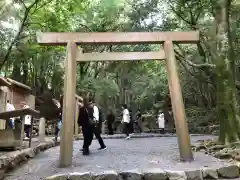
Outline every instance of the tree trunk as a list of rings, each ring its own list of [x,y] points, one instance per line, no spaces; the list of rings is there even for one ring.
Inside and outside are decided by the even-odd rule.
[[[22,64],[23,75],[22,76],[22,81],[20,81],[24,84],[27,84],[28,80],[29,71],[28,67],[29,69],[27,62],[23,61]]]
[[[233,69],[235,65],[234,61],[234,57],[232,55],[233,50],[230,35],[229,18],[229,14],[230,4],[229,0],[223,0],[218,2],[215,7],[215,17],[217,24],[217,36],[216,53],[213,57],[214,64],[216,65],[216,79],[217,83],[216,87],[217,91],[217,110],[218,118],[220,122],[220,128],[219,141],[223,143],[227,143],[232,142],[239,140],[240,129],[239,126],[239,109],[238,111],[239,105],[237,99],[237,94],[234,77],[235,75]]]
[[[11,78],[17,81],[20,81],[21,77],[20,79],[21,75],[21,70],[20,65],[16,63],[15,65],[14,63],[13,70],[11,76]]]

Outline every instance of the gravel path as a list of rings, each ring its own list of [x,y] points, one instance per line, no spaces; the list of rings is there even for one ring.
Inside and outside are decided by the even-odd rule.
[[[102,151],[98,151],[96,150],[99,146],[96,140],[94,140],[91,146],[91,155],[87,157],[81,155],[80,149],[82,145],[82,141],[78,141],[74,142],[74,149],[73,166],[68,168],[58,168],[59,147],[55,147],[41,153],[31,160],[14,171],[9,173],[5,180],[37,180],[44,179],[44,177],[63,172],[82,172],[86,171],[97,172],[104,170],[111,170],[113,169],[118,171],[135,169],[138,168],[147,168],[156,167],[164,169],[178,170],[191,169],[198,169],[205,166],[212,167],[216,167],[223,166],[224,163],[210,156],[205,155],[201,153],[195,153],[195,161],[191,163],[182,163],[178,161],[179,154],[178,151],[177,141],[176,137],[158,137],[160,138],[129,139],[131,140],[119,139],[106,139],[105,142],[109,149]],[[201,139],[206,139],[213,138],[210,136],[193,136],[191,139],[193,143]]]

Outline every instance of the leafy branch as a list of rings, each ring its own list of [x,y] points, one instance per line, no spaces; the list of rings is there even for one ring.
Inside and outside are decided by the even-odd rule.
[[[34,6],[34,5],[38,5],[36,4],[41,0],[35,0],[29,7],[25,7],[27,6],[22,2],[25,8],[24,16],[19,29],[18,32],[13,40],[10,44],[5,55],[3,60],[1,64],[0,65],[0,69],[2,69],[2,68],[6,62],[7,62],[12,51],[13,46],[15,45],[24,29],[24,27],[28,17],[31,10]],[[5,68],[8,68],[8,64],[7,67]]]

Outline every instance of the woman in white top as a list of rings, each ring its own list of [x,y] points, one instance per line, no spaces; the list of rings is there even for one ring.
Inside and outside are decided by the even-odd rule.
[[[130,114],[128,108],[127,110],[127,106],[128,105],[124,104],[122,106],[123,111],[122,114],[122,122],[124,126],[124,132],[126,135],[127,136],[126,139],[129,139],[130,138],[129,133],[130,129],[129,125],[130,127]]]
[[[157,120],[159,128],[161,131],[164,131],[165,125],[164,113],[161,111],[160,110],[158,116]]]

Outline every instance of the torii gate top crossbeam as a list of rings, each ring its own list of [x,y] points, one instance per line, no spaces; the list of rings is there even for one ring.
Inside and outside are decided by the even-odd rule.
[[[165,41],[169,41],[186,44],[192,43],[196,43],[199,39],[199,31],[190,31],[188,32],[126,32],[100,32],[86,33],[70,32],[72,33],[64,32],[52,32],[40,33],[42,32],[37,33],[37,40],[39,44],[46,45],[54,45],[58,46],[59,45],[66,46],[68,42],[75,42],[78,44],[88,44],[105,45],[109,44],[113,45],[124,44],[161,44],[165,42]]]

